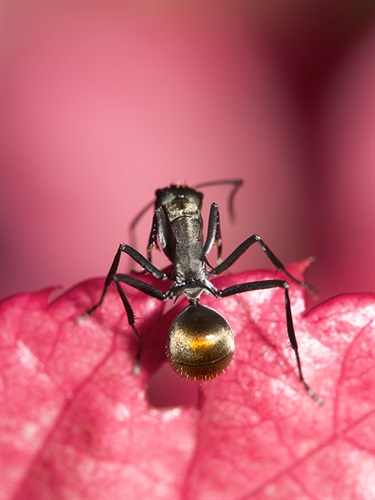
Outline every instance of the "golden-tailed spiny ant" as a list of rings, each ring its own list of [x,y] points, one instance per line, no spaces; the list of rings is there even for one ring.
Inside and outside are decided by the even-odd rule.
[[[284,290],[287,333],[296,358],[299,379],[308,393],[318,404],[323,402],[309,386],[303,376],[293,322],[287,281],[282,279],[272,279],[242,283],[219,290],[211,283],[210,278],[217,276],[226,270],[247,250],[255,243],[259,245],[273,265],[295,283],[308,289],[313,290],[308,284],[293,277],[258,234],[254,234],[243,241],[228,257],[221,261],[222,243],[218,205],[212,202],[209,214],[207,236],[204,242],[201,211],[203,195],[196,189],[218,185],[232,185],[232,190],[229,199],[229,206],[232,213],[233,197],[242,184],[242,180],[224,180],[199,184],[191,188],[184,185],[173,185],[156,191],[156,200],[142,210],[134,220],[131,227],[133,231],[139,220],[150,207],[155,204],[152,226],[147,247],[147,258],[127,244],[120,244],[108,273],[101,296],[98,302],[79,318],[80,321],[90,315],[102,304],[109,286],[114,282],[125,309],[128,321],[138,339],[138,347],[134,369],[139,370],[141,351],[141,336],[136,328],[134,313],[121,283],[130,286],[160,301],[175,300],[183,293],[190,304],[174,319],[170,329],[168,344],[168,355],[170,363],[174,370],[183,377],[194,380],[205,380],[215,377],[224,371],[231,361],[235,349],[233,333],[226,319],[215,310],[199,303],[202,292],[220,298],[251,291],[280,288]],[[166,293],[134,276],[117,272],[122,252],[127,254],[147,272],[156,278],[162,280],[168,280],[172,283]],[[171,270],[167,272],[159,269],[151,261],[152,250],[155,246],[161,249],[172,264]],[[218,250],[218,266],[210,267],[206,256],[215,244]]]

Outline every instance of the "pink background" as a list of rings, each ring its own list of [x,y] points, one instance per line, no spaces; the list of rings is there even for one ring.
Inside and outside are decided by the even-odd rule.
[[[243,178],[245,183],[236,200],[236,224],[227,220],[225,188],[206,190],[206,207],[214,200],[221,206],[225,255],[251,233],[258,232],[285,263],[314,255],[317,261],[309,273],[309,281],[320,290],[320,300],[341,292],[374,290],[374,62],[375,25],[371,2],[253,2],[246,7],[221,7],[213,3],[202,7],[166,4],[80,3],[2,3],[1,110],[1,296],[58,283],[65,287],[89,277],[106,274],[119,241],[129,241],[128,225],[134,215],[153,198],[154,189],[176,182],[196,183],[225,178]],[[271,267],[258,248],[244,255],[235,269]],[[139,248],[144,251],[152,219],[149,212],[138,232]]]

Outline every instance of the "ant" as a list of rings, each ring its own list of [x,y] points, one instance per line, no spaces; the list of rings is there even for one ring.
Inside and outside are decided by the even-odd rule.
[[[139,220],[150,207],[155,204],[152,226],[147,247],[147,259],[132,246],[122,243],[119,246],[105,281],[102,293],[98,302],[79,318],[80,321],[92,314],[103,302],[109,286],[114,283],[118,291],[127,315],[128,322],[138,339],[138,346],[134,369],[138,373],[141,353],[141,337],[136,327],[134,313],[121,283],[128,285],[160,301],[175,300],[183,293],[190,304],[175,318],[170,329],[168,344],[168,355],[171,366],[179,375],[192,380],[208,380],[222,373],[230,363],[235,349],[233,333],[226,319],[215,310],[198,302],[202,293],[221,298],[250,291],[277,288],[282,288],[284,292],[287,331],[290,342],[295,354],[300,381],[309,395],[320,405],[323,401],[310,387],[303,376],[294,327],[288,290],[289,286],[286,280],[274,279],[242,283],[219,290],[211,283],[210,278],[219,275],[230,267],[244,252],[257,243],[274,266],[291,280],[313,292],[311,285],[294,278],[258,234],[254,234],[243,241],[228,257],[221,261],[222,243],[218,205],[212,202],[209,214],[207,236],[204,242],[202,227],[203,223],[201,212],[203,194],[196,190],[204,187],[218,185],[233,185],[229,200],[229,210],[233,213],[233,199],[236,192],[243,184],[243,180],[235,179],[198,184],[192,188],[184,185],[171,185],[165,188],[156,190],[156,200],[145,207],[135,218],[131,226],[132,232]],[[117,272],[122,253],[128,255],[147,272],[158,279],[172,281],[170,288],[165,292],[133,276]],[[154,247],[160,248],[173,265],[168,272],[159,269],[152,262],[152,251]],[[207,260],[207,255],[215,244],[217,248],[219,264],[212,268]]]

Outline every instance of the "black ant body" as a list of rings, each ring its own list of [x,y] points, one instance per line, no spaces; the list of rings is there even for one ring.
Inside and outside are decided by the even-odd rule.
[[[311,289],[308,284],[297,279],[289,273],[281,262],[257,234],[252,235],[244,241],[225,259],[214,268],[209,265],[206,256],[215,244],[218,249],[218,257],[220,261],[222,244],[218,205],[213,202],[210,208],[207,235],[205,242],[203,238],[201,210],[203,195],[197,189],[203,187],[221,184],[228,184],[234,186],[230,198],[230,210],[235,192],[242,184],[242,180],[228,180],[201,184],[192,188],[185,186],[173,185],[156,191],[155,210],[147,250],[147,259],[130,245],[120,244],[105,281],[103,292],[98,302],[82,316],[80,320],[92,314],[102,303],[109,286],[113,282],[116,286],[127,314],[128,321],[139,341],[136,357],[136,370],[139,366],[141,351],[141,337],[135,325],[133,310],[121,285],[123,283],[161,301],[176,299],[183,293],[190,303],[175,319],[170,329],[168,344],[168,354],[171,365],[175,371],[184,377],[195,380],[207,380],[222,373],[231,361],[234,351],[234,342],[232,330],[226,320],[215,310],[199,303],[202,292],[221,298],[244,292],[275,288],[284,289],[287,333],[292,347],[295,353],[300,381],[310,396],[321,405],[322,400],[315,394],[306,382],[303,376],[296,337],[294,329],[287,280],[275,279],[243,283],[218,290],[209,279],[220,274],[231,266],[248,248],[257,242],[274,266],[299,285]],[[166,293],[134,276],[117,272],[122,252],[126,253],[147,272],[156,278],[173,282]],[[150,262],[153,246],[160,248],[172,264],[171,271],[167,273]],[[134,220],[132,226],[132,230],[140,218],[151,205],[149,204]]]

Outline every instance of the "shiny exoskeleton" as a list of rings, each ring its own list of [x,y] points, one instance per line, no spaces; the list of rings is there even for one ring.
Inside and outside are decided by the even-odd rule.
[[[233,333],[227,321],[215,310],[199,303],[201,294],[205,293],[220,298],[249,291],[276,288],[282,288],[284,292],[287,330],[290,342],[295,353],[299,377],[308,394],[319,403],[323,402],[311,389],[303,377],[297,342],[293,324],[287,280],[275,279],[242,283],[219,290],[211,283],[210,278],[220,274],[231,266],[248,248],[257,242],[274,266],[299,285],[310,288],[308,284],[297,279],[289,273],[281,262],[257,234],[252,235],[244,241],[225,259],[213,268],[208,264],[207,255],[216,244],[220,261],[222,245],[218,205],[211,203],[208,224],[207,236],[204,241],[201,211],[203,195],[197,189],[208,186],[220,184],[228,184],[233,186],[230,201],[231,208],[234,194],[242,184],[242,180],[228,180],[202,184],[191,188],[186,186],[174,185],[157,190],[153,220],[147,250],[147,259],[130,245],[120,244],[105,281],[103,292],[99,300],[81,319],[89,315],[102,304],[109,285],[113,282],[117,288],[127,314],[128,321],[137,336],[139,343],[136,359],[136,368],[138,370],[141,352],[141,337],[135,325],[134,314],[125,292],[120,284],[125,284],[161,301],[175,299],[183,293],[190,303],[175,319],[170,329],[168,344],[168,354],[171,365],[177,373],[189,379],[200,380],[210,379],[224,371],[231,361],[234,350]],[[122,252],[126,253],[147,272],[159,279],[172,281],[170,288],[164,292],[134,276],[117,272]],[[159,269],[151,262],[152,250],[155,245],[162,250],[172,264],[171,270],[167,272]],[[149,204],[135,219],[134,225],[149,207]]]

